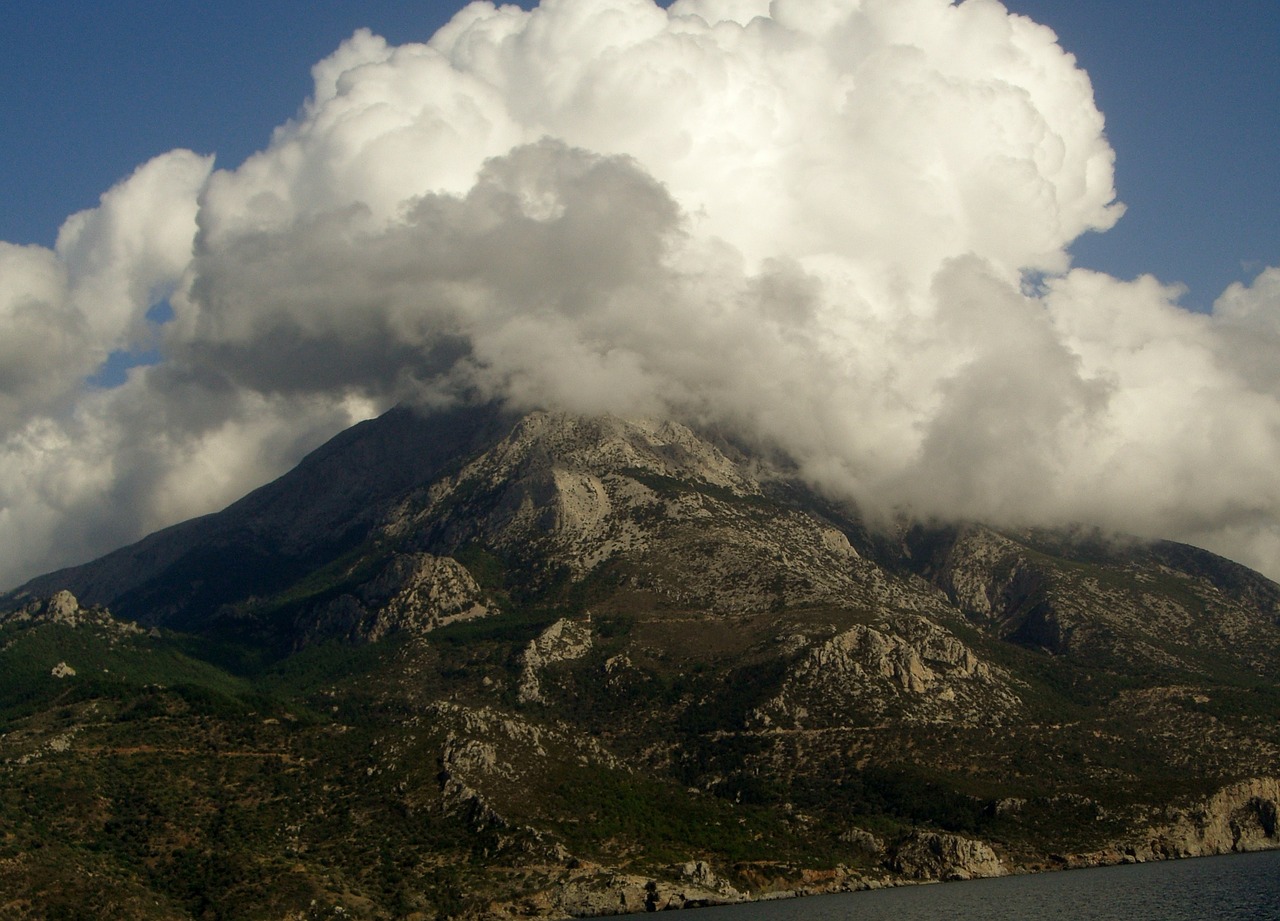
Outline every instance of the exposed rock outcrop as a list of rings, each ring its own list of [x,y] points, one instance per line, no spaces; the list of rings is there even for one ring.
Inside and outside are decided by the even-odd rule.
[[[839,679],[885,679],[899,691],[923,695],[947,678],[989,678],[989,669],[955,637],[932,624],[917,622],[910,625],[918,635],[909,639],[897,633],[886,632],[864,625],[856,625],[815,649],[797,670],[797,677],[821,674]]]
[[[807,650],[791,669],[781,693],[756,711],[755,717],[765,725],[790,725],[814,719],[826,722],[860,711],[864,718],[877,717],[892,706],[903,710],[911,720],[922,721],[966,719],[996,721],[1019,706],[1019,701],[998,674],[946,629],[922,617],[904,616],[873,626],[858,624]]]
[[[556,901],[559,908],[572,917],[586,917],[659,911],[729,904],[745,901],[747,897],[718,877],[705,861],[688,861],[670,878],[655,878],[623,873],[611,873],[570,879],[559,887]]]
[[[854,846],[870,856],[878,858],[885,853],[885,843],[879,837],[861,828],[853,826],[839,836],[840,841]]]
[[[678,423],[604,417],[581,419],[554,413],[534,412],[522,419],[506,438],[468,464],[454,476],[441,480],[420,497],[416,520],[430,519],[442,543],[452,545],[476,542],[514,552],[534,546],[579,575],[620,553],[644,548],[646,534],[636,515],[668,515],[667,501],[654,489],[668,483],[691,482],[709,486],[732,496],[759,495],[759,487],[716,448]],[[405,519],[397,527],[411,527]]]
[[[915,832],[900,845],[892,862],[894,870],[910,878],[921,880],[963,880],[1007,875],[1008,870],[990,846],[979,840],[937,832]]]
[[[518,698],[521,703],[545,703],[541,685],[541,673],[548,665],[580,658],[589,653],[593,645],[590,619],[582,623],[561,618],[528,644],[522,656],[522,670],[518,687]]]
[[[403,631],[425,633],[453,622],[487,616],[491,611],[483,592],[465,567],[452,558],[423,553],[394,554],[376,576],[352,592],[343,594],[301,617],[299,627],[304,643],[336,635],[353,641],[375,642],[390,634]]]
[[[34,598],[7,612],[0,612],[0,624],[50,624],[73,628],[92,627],[103,630],[113,637],[129,636],[141,634],[143,630],[135,623],[116,619],[105,609],[98,606],[84,608],[70,591],[60,590],[45,598]]]
[[[1227,786],[1205,801],[1180,811],[1169,824],[1151,829],[1149,840],[1135,848],[1135,855],[1147,859],[1212,855],[1280,848],[1280,829],[1277,822],[1280,809],[1280,778],[1268,777],[1249,780]]]

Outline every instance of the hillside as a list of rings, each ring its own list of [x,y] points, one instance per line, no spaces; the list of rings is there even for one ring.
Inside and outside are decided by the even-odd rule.
[[[269,918],[346,917],[566,917],[730,901],[781,891],[814,891],[1279,846],[1280,585],[1187,545],[1137,543],[1088,532],[1002,531],[981,525],[908,522],[880,531],[739,448],[675,423],[534,413],[518,418],[484,407],[428,417],[403,408],[345,432],[285,476],[221,512],[161,532],[92,563],[35,579],[0,602],[0,897],[5,917]]]

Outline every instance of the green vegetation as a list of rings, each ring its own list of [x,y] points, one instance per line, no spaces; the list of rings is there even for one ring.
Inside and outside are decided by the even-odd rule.
[[[919,527],[904,538],[876,537],[803,489],[774,483],[763,497],[637,469],[620,472],[665,498],[687,498],[688,519],[663,502],[618,504],[608,539],[632,548],[589,568],[563,548],[545,516],[517,539],[498,538],[479,521],[512,498],[488,479],[460,484],[432,524],[412,536],[331,543],[323,561],[269,572],[267,556],[252,556],[250,588],[188,585],[194,613],[175,619],[193,632],[37,622],[0,624],[0,888],[17,918],[263,919],[475,917],[493,901],[536,917],[574,880],[622,875],[691,887],[680,867],[696,859],[752,891],[810,885],[839,866],[883,876],[916,831],[982,838],[1011,863],[1093,851],[1135,839],[1231,782],[1272,772],[1280,737],[1279,641],[1267,583],[1176,548],[1120,549],[1088,535],[977,535],[966,558],[963,530]],[[452,554],[483,589],[488,615],[360,644],[348,624],[326,630],[322,617],[346,594],[376,608],[368,587],[400,549]],[[207,560],[230,572],[233,550],[212,546],[182,564]],[[813,549],[846,569],[816,574],[802,554]],[[858,546],[856,559],[831,544],[832,521]],[[528,645],[563,617],[577,629],[547,636],[532,657]]]

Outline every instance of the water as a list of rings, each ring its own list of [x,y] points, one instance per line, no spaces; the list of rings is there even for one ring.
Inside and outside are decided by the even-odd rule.
[[[674,916],[682,921],[939,921],[1199,921],[1280,921],[1280,852],[1273,852],[1161,862],[823,896],[683,911]]]

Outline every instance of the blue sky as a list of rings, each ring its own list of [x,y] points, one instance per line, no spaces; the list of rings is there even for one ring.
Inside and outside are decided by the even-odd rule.
[[[1084,237],[1074,249],[1078,262],[1126,278],[1145,272],[1188,285],[1187,305],[1205,307],[1232,281],[1252,279],[1262,267],[1280,262],[1280,4],[1272,0],[1010,0],[1005,6],[1052,27],[1092,78],[1098,106],[1107,117],[1107,133],[1117,154],[1116,181],[1120,197],[1129,207],[1124,219],[1107,234]]]
[[[67,214],[96,204],[99,195],[144,160],[176,146],[217,153],[220,167],[232,167],[266,144],[272,128],[293,115],[310,90],[310,67],[362,24],[395,43],[428,38],[459,5],[451,2],[291,0],[172,3],[149,0],[38,2],[14,0],[0,14],[0,118],[6,139],[0,151],[0,240],[49,245]],[[1008,0],[1007,7],[1049,25],[1090,74],[1117,158],[1117,187],[1129,211],[1113,231],[1085,237],[1073,248],[1078,263],[1126,278],[1145,272],[1189,285],[1184,304],[1204,309],[1231,281],[1251,279],[1263,266],[1280,261],[1280,4],[1273,0]]]
[[[294,115],[312,88],[310,68],[359,27],[366,26],[394,43],[427,39],[462,4],[400,0],[288,0],[172,3],[159,0],[121,0],[106,4],[93,0],[15,0],[0,11],[0,118],[6,137],[0,160],[0,240],[50,245],[62,220],[68,213],[96,205],[99,195],[150,157],[179,146],[217,155],[220,167],[231,167],[267,144],[272,128]]]

